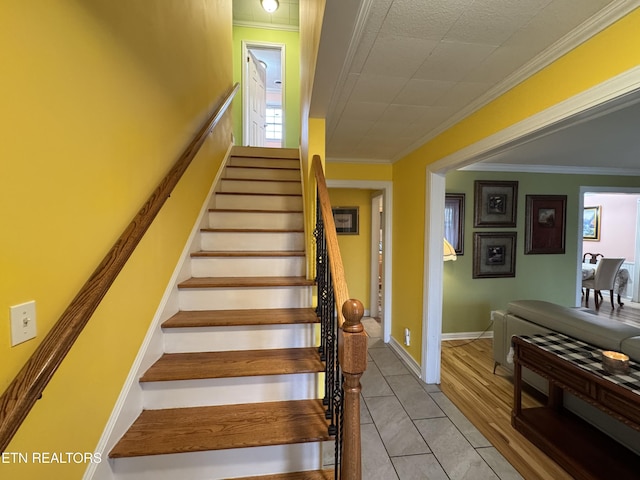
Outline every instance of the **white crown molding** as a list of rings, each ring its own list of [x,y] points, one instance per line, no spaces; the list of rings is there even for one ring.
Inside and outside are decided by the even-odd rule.
[[[233,20],[233,26],[245,27],[250,28],[257,28],[271,30],[279,30],[295,32],[299,32],[299,25],[292,25],[278,24],[258,22]]]
[[[459,169],[462,171],[508,172],[525,173],[557,174],[615,176],[640,176],[640,169],[622,168],[592,167],[571,166],[537,165],[487,163],[479,162]]]
[[[464,167],[475,162],[485,160],[496,153],[499,149],[512,148],[516,142],[524,143],[570,125],[572,116],[575,122],[581,122],[601,114],[601,109],[594,108],[600,105],[606,110],[610,110],[606,103],[617,99],[615,108],[620,108],[626,104],[636,103],[637,99],[634,95],[627,95],[640,92],[640,66],[637,66],[592,88],[574,96],[549,108],[460,150],[429,165],[429,171],[443,173],[451,169]],[[564,124],[559,125],[562,120]]]
[[[549,47],[536,56],[527,63],[487,92],[439,126],[425,135],[395,156],[391,162],[396,162],[461,121],[465,118],[505,93],[558,59],[628,14],[640,6],[640,0],[616,0],[587,20]]]
[[[334,93],[329,101],[328,112],[332,112],[338,103],[340,94],[347,80],[356,53],[363,35],[367,20],[368,20],[373,0],[362,0],[358,13],[351,39],[349,43],[347,53],[334,90]],[[335,123],[327,125],[327,133],[329,137],[337,126]],[[332,117],[338,119],[342,115],[335,115]]]

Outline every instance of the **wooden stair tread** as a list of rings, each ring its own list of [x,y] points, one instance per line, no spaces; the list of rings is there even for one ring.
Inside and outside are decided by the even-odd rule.
[[[199,251],[191,253],[191,257],[300,257],[305,256],[305,251]]]
[[[242,209],[220,208],[213,208],[208,210],[211,212],[218,212],[241,213],[260,213],[269,214],[274,213],[272,214],[293,213],[303,213],[303,210],[284,210],[262,209]]]
[[[226,480],[334,480],[334,470],[316,470],[314,471],[309,471],[285,473],[260,476],[243,477]]]
[[[192,277],[180,283],[177,288],[213,288],[250,287],[311,286],[315,284],[315,282],[304,277],[287,277],[275,276],[271,277],[265,276],[259,277]]]
[[[245,228],[202,228],[201,231],[204,232],[219,232],[242,233],[303,233],[305,229],[267,229]]]
[[[280,179],[258,178],[244,178],[226,177],[219,180],[224,181],[240,181],[257,182],[261,182],[274,183],[272,182],[281,183],[300,183],[300,179]]]
[[[276,159],[295,160],[299,160],[299,150],[295,148],[278,148],[260,147],[238,146],[234,146],[231,155],[233,157],[248,157],[255,158]]]
[[[270,402],[247,404],[167,409],[161,410],[144,410],[108,455],[112,458],[116,458],[202,451],[323,441],[330,439],[327,432],[328,424],[324,416],[324,407],[321,400],[299,400],[297,401]]]
[[[162,324],[162,328],[179,328],[225,326],[295,324],[318,323],[319,319],[314,309],[310,308],[292,308],[288,309],[271,309],[225,310],[180,311],[167,320]]]
[[[271,196],[294,197],[302,197],[302,193],[265,193],[259,192],[261,193],[251,192],[216,192],[216,195],[236,195],[259,196]]]
[[[233,168],[246,169],[274,170],[278,170],[280,171],[284,170],[293,171],[298,171],[300,170],[299,166],[293,167],[276,166],[267,164],[265,165],[226,165],[226,168],[233,169]],[[292,160],[290,159],[280,159],[283,160]]]
[[[236,351],[180,353],[165,354],[145,372],[140,382],[170,381],[213,378],[223,378],[304,373],[316,373],[324,370],[324,364],[320,360],[317,347],[303,348],[273,349]]]

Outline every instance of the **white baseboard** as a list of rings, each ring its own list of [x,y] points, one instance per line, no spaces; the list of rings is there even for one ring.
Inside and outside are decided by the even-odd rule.
[[[419,378],[421,378],[421,369],[419,364],[409,354],[401,344],[396,341],[392,336],[389,342],[389,347],[396,353],[411,372]]]
[[[471,340],[481,338],[493,338],[493,331],[485,331],[483,332],[466,332],[448,333],[444,333],[440,336],[442,341],[453,340]]]

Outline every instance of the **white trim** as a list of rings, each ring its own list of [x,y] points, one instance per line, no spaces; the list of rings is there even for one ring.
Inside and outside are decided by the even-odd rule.
[[[343,93],[344,86],[346,82],[350,72],[354,57],[359,47],[369,16],[373,0],[361,0],[360,5],[350,41],[348,45],[347,52],[334,89],[328,105],[327,112],[333,112],[339,99]],[[333,124],[327,125],[327,138],[330,138],[337,125],[335,119]],[[330,118],[338,119],[342,116],[335,113]]]
[[[596,86],[547,109],[497,133],[479,141],[427,166],[427,191],[425,197],[425,268],[424,275],[425,291],[423,299],[423,344],[422,359],[433,368],[438,364],[438,372],[433,376],[440,378],[439,364],[441,358],[435,356],[435,349],[428,350],[424,332],[429,328],[429,333],[435,335],[435,330],[442,327],[442,292],[438,295],[429,295],[427,285],[442,286],[443,276],[443,262],[428,262],[428,256],[436,256],[437,252],[441,252],[443,231],[443,216],[444,177],[437,176],[450,170],[460,168],[478,161],[500,148],[512,148],[513,142],[530,141],[534,134],[558,127],[557,122],[573,117],[573,121],[583,121],[586,116],[599,115],[611,107],[618,108],[636,100],[631,93],[640,91],[640,66],[631,69]],[[582,194],[577,214],[582,215]],[[429,252],[429,245],[434,245],[435,252]],[[576,278],[581,278],[581,272],[576,270]],[[436,178],[440,178],[442,185],[437,185]],[[579,244],[578,253],[583,248]],[[436,183],[431,189],[430,183]],[[581,218],[577,224],[581,226]],[[421,367],[426,371],[426,365]],[[443,335],[440,330],[439,338]]]
[[[391,349],[400,357],[400,359],[411,372],[418,378],[422,379],[421,374],[421,369],[419,363],[414,360],[409,354],[405,348],[392,337],[388,343],[388,344]]]
[[[435,173],[427,169],[426,173],[425,212],[423,287],[422,339],[421,352],[422,364],[421,368],[423,381],[428,384],[440,383],[442,319],[443,285],[443,254],[444,220],[445,175]]]
[[[384,236],[385,253],[383,257],[384,282],[383,289],[384,294],[383,301],[383,320],[382,324],[383,332],[383,342],[388,343],[391,338],[392,316],[392,250],[393,212],[393,183],[389,181],[347,180],[331,180],[327,179],[326,183],[328,188],[347,188],[380,190],[384,190],[384,207],[383,205],[385,227]]]
[[[233,22],[233,26],[243,27],[248,28],[255,28],[271,30],[288,31],[295,32],[299,32],[299,25],[276,24],[259,22],[241,21],[235,20]]]
[[[410,153],[453,126],[465,118],[505,93],[558,59],[628,14],[640,5],[640,0],[616,0],[539,54],[522,67],[485,93],[446,121],[399,153],[392,159],[392,163],[403,158]]]
[[[617,176],[640,176],[640,169],[596,167],[592,168],[575,166],[576,167],[548,165],[530,165],[487,163],[479,162],[459,169],[465,171],[505,172],[528,173],[559,174],[582,175]]]
[[[379,263],[379,253],[380,231],[384,226],[380,219],[380,200],[384,201],[384,193],[374,195],[370,200],[371,204],[371,251],[370,266],[371,270],[370,281],[370,311],[378,314],[378,309],[379,281],[378,277]],[[384,280],[385,273],[383,268],[382,273],[382,279]],[[384,283],[382,286],[382,293],[384,296]],[[384,318],[384,311],[381,311],[382,319]],[[386,252],[383,249],[383,261]]]
[[[265,42],[256,40],[241,40],[242,50],[242,56],[241,61],[242,65],[241,76],[243,86],[249,84],[247,62],[244,62],[249,50],[254,47],[258,49],[275,49],[280,50],[280,55],[281,71],[280,76],[282,81],[281,88],[282,129],[281,148],[285,148],[286,142],[286,90],[287,86],[286,73],[286,43]],[[242,145],[248,145],[249,131],[249,117],[248,113],[250,106],[248,95],[249,89],[242,87]],[[268,89],[266,84],[264,89]]]
[[[443,173],[451,169],[464,167],[473,163],[485,160],[499,151],[513,148],[517,145],[531,141],[577,122],[582,122],[594,117],[602,115],[603,110],[609,112],[612,108],[607,102],[613,101],[613,109],[617,109],[638,101],[636,94],[640,91],[640,66],[637,66],[592,88],[567,99],[551,107],[441,159],[429,165],[431,171]],[[603,108],[594,108],[599,106]]]
[[[460,340],[473,340],[483,338],[493,338],[493,331],[485,331],[483,332],[467,332],[447,333],[443,333],[442,336],[441,341]]]
[[[143,405],[142,394],[139,382],[140,375],[163,353],[163,340],[161,336],[161,323],[178,311],[177,300],[177,283],[190,275],[190,265],[188,261],[197,237],[205,221],[210,205],[211,199],[226,164],[230,156],[233,145],[230,144],[201,209],[197,220],[194,225],[154,316],[105,427],[94,452],[100,453],[102,458],[106,460],[109,452],[142,410]],[[103,479],[113,478],[108,460],[98,463],[89,463],[82,480]]]

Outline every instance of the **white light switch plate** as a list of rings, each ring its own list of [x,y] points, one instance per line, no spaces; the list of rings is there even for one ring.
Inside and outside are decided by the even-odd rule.
[[[14,346],[36,337],[36,305],[35,300],[21,304],[10,307],[11,325],[11,334],[12,340],[11,345]]]

